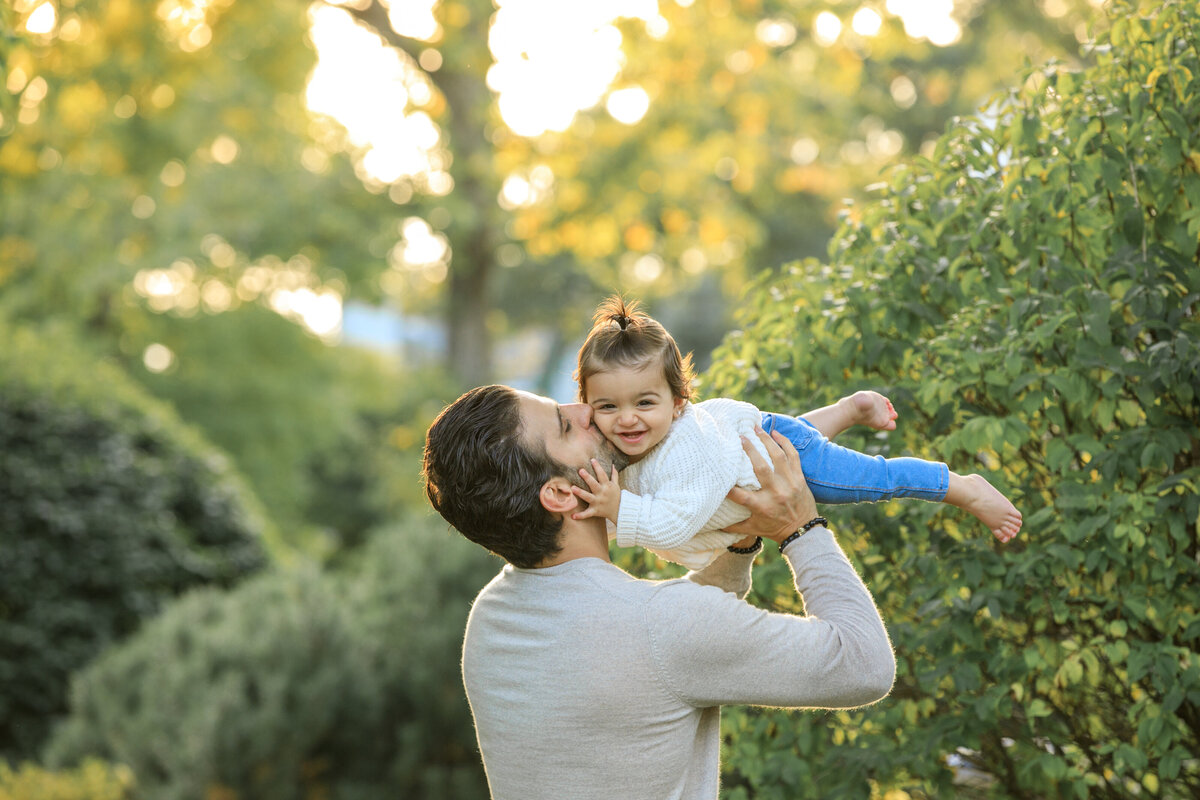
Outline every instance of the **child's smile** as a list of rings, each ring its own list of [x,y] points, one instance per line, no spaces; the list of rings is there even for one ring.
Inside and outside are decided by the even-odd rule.
[[[586,395],[593,410],[593,420],[607,439],[628,456],[631,463],[637,462],[666,437],[672,422],[683,408],[684,400],[673,397],[660,365],[652,363],[639,368],[619,367],[594,374],[587,379]]]

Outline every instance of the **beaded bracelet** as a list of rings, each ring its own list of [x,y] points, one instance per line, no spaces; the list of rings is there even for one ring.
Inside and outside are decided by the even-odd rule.
[[[727,550],[732,553],[745,555],[755,553],[763,548],[762,537],[757,537],[755,543],[750,546],[741,548],[733,546],[728,546]]]
[[[782,553],[787,546],[798,539],[805,533],[812,528],[818,526],[828,526],[828,521],[825,517],[818,516],[806,523],[798,530],[794,532],[784,539],[779,545],[779,551]]]

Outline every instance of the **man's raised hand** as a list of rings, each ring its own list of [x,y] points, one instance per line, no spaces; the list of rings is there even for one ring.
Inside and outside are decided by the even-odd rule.
[[[747,520],[725,528],[727,532],[767,538],[779,542],[817,515],[815,501],[804,478],[798,453],[790,441],[776,431],[769,435],[757,426],[755,432],[770,458],[769,465],[747,437],[742,437],[742,445],[750,460],[761,488],[755,492],[735,486],[727,495],[728,499],[748,508],[752,514]]]

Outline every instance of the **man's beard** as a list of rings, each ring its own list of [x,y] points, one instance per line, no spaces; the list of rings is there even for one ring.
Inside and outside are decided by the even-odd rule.
[[[599,464],[599,468],[606,477],[610,477],[614,468],[619,471],[624,469],[629,463],[629,458],[604,437],[597,443],[597,449],[592,456]],[[575,468],[566,470],[566,476],[572,483],[580,488],[591,491],[589,487],[579,473],[579,469],[585,469],[595,474],[593,466],[590,462]]]

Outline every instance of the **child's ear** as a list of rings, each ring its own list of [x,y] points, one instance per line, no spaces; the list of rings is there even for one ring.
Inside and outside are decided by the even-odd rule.
[[[575,510],[579,504],[579,498],[572,492],[572,485],[567,479],[560,477],[554,477],[543,484],[539,492],[539,501],[546,510],[555,513],[565,514]]]
[[[683,410],[687,401],[683,398],[676,397],[674,400],[674,406],[673,417],[677,419],[682,416]]]

